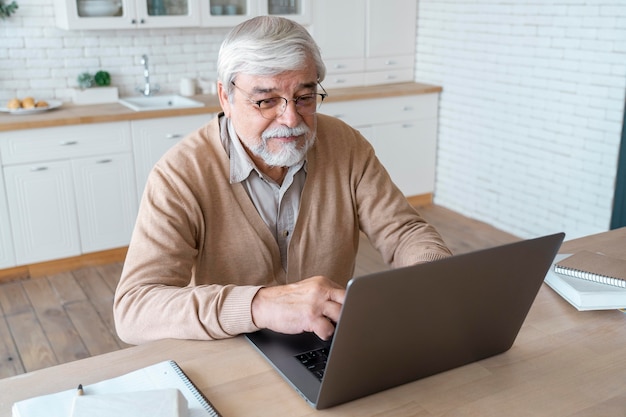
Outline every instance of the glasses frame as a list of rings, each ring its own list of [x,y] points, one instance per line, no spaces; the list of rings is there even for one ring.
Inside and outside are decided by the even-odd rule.
[[[245,91],[236,85],[234,81],[230,81],[232,85],[243,94],[244,94],[249,101],[254,104],[262,117],[267,120],[274,120],[284,114],[290,101],[295,103],[296,112],[302,116],[306,116],[316,114],[319,108],[328,94],[318,79],[317,83],[324,93],[309,93],[290,99],[280,96],[274,96],[259,100],[253,99],[250,94]],[[282,99],[284,102],[281,112],[273,117],[266,117],[263,113],[261,106],[262,102],[272,99]],[[310,96],[320,96],[321,98],[319,105],[316,105],[314,112],[307,114],[301,114],[298,110],[298,100],[304,97],[308,97]],[[273,107],[269,109],[275,109]]]

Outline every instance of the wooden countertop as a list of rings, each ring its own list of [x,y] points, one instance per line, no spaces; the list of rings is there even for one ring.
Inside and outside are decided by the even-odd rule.
[[[213,95],[197,95],[190,98],[204,103],[205,107],[187,108],[148,111],[134,111],[118,103],[113,103],[90,105],[75,105],[71,103],[65,103],[59,108],[43,113],[17,116],[6,113],[0,113],[0,131],[8,131],[82,124],[123,121],[213,113],[221,111],[217,97]],[[441,87],[432,85],[411,82],[405,83],[328,90],[329,94],[327,102],[333,102],[420,94],[437,93],[442,91]]]

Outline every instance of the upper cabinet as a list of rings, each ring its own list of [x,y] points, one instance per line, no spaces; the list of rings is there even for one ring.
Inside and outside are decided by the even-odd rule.
[[[201,22],[202,26],[213,27],[232,27],[252,17],[260,15],[274,15],[283,16],[305,25],[310,24],[312,19],[311,0],[200,0]]]
[[[321,49],[323,58],[327,66],[327,75],[324,86],[328,88],[353,87],[358,86],[412,81],[414,77],[414,66],[417,12],[417,3],[413,0],[343,0],[339,2],[332,0],[315,0],[313,7],[313,20],[312,33]]]
[[[146,28],[184,27],[199,26],[200,18],[198,0],[55,0],[55,9],[57,26],[66,29],[121,29]]]
[[[311,24],[311,0],[55,0],[56,25],[64,29],[116,29],[186,27],[204,26],[209,27],[232,27],[254,16],[267,14],[284,16],[304,24]]]

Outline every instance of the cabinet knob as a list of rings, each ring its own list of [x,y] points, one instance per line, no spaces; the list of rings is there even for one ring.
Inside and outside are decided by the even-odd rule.
[[[143,19],[140,19],[140,22],[138,23],[143,24],[145,23],[145,19],[141,18]]]
[[[133,24],[133,25],[137,23],[136,19],[131,19],[131,24]]]

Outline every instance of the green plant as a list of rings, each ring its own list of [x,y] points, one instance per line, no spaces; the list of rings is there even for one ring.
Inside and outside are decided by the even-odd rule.
[[[109,73],[105,71],[98,71],[94,76],[94,80],[97,86],[106,86],[110,85],[111,78]]]
[[[94,83],[94,79],[92,75],[89,73],[85,72],[80,74],[77,78],[77,80],[79,87],[84,88],[90,88]]]
[[[111,82],[110,74],[106,71],[98,71],[93,75],[87,72],[81,73],[77,78],[78,85],[82,88],[89,88],[94,86],[109,86]]]
[[[10,3],[5,3],[5,0],[0,0],[0,18],[4,20],[4,19],[8,18],[14,13],[15,13],[18,8],[17,2],[13,1]]]

